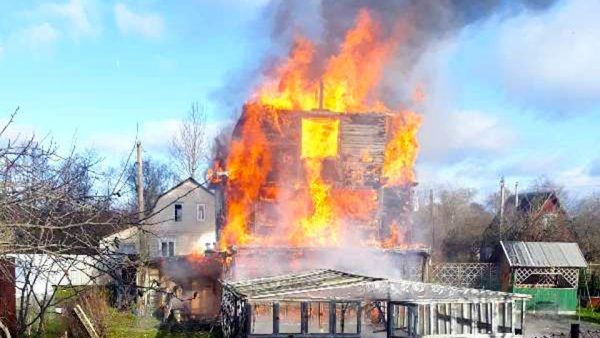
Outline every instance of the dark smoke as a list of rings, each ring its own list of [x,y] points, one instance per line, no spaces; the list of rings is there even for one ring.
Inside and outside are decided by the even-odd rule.
[[[434,44],[457,34],[466,27],[478,24],[492,17],[502,19],[517,15],[525,11],[534,13],[543,11],[551,7],[557,0],[518,0],[512,1],[490,0],[324,0],[320,1],[300,0],[277,0],[268,4],[262,13],[261,24],[271,24],[271,45],[267,54],[262,56],[262,62],[236,74],[224,88],[215,93],[215,97],[229,109],[237,112],[263,74],[268,73],[277,63],[278,58],[285,57],[294,37],[300,34],[318,43],[317,60],[322,63],[316,67],[318,72],[331,54],[336,53],[347,30],[354,25],[358,11],[364,8],[368,9],[373,17],[380,23],[384,34],[391,34],[400,27],[403,33],[401,42],[386,78],[379,89],[389,106],[395,107],[409,98],[411,94],[406,88],[398,84],[398,79],[405,78],[412,73],[413,69],[426,49]]]

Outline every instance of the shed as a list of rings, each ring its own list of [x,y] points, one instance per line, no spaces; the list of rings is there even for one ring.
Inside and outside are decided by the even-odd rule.
[[[577,305],[577,293],[580,269],[584,268],[588,265],[577,243],[501,241],[502,254],[501,267],[502,290],[532,295],[533,299],[528,305],[528,310],[537,311],[547,311],[561,313],[575,313]]]
[[[485,290],[462,288],[417,282],[362,276],[334,270],[313,270],[307,272],[223,283],[222,326],[226,337],[335,337],[357,338],[362,337],[409,337],[462,336],[494,337],[500,334],[504,337],[522,336],[524,329],[525,302],[531,296]]]

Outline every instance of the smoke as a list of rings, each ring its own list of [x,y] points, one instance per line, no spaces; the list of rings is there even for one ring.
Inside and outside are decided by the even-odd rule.
[[[394,108],[413,108],[415,90],[422,85],[426,87],[428,83],[419,83],[428,67],[423,64],[424,59],[435,47],[459,34],[465,28],[479,24],[490,18],[503,19],[525,12],[535,13],[545,10],[554,4],[555,0],[525,0],[508,2],[491,0],[483,1],[457,0],[416,0],[394,1],[342,0],[320,1],[291,0],[272,2],[265,7],[264,18],[269,21],[271,29],[268,52],[262,55],[258,67],[250,67],[227,86],[226,101],[237,105],[238,110],[248,98],[239,95],[248,95],[256,84],[272,73],[286,56],[296,37],[303,36],[313,42],[315,47],[315,57],[310,69],[315,79],[322,74],[329,59],[338,53],[342,42],[349,30],[355,25],[359,12],[366,9],[380,28],[379,34],[382,41],[393,41],[395,45],[391,58],[385,65],[382,79],[376,87],[377,97],[382,98],[386,106]],[[301,269],[322,267],[347,269],[354,267],[362,269],[369,267],[371,275],[383,275],[378,270],[391,265],[376,261],[382,257],[378,251],[373,255],[357,254],[354,248],[345,248],[340,255],[327,254],[316,255],[317,259],[309,261]],[[270,257],[269,267],[279,267],[291,264],[284,259]],[[493,122],[481,121],[483,135],[494,128]],[[293,200],[293,196],[284,196],[284,200]],[[496,145],[489,142],[488,147],[495,149]],[[412,229],[422,228],[420,224],[415,224]],[[463,118],[470,121],[473,115]],[[472,141],[467,136],[464,142]],[[249,81],[239,81],[240,77]],[[238,86],[246,86],[242,91]],[[427,107],[439,107],[434,104]]]
[[[473,1],[467,0],[403,0],[395,1],[341,0],[322,1],[291,0],[287,1],[273,1],[266,5],[261,15],[260,34],[265,25],[270,26],[269,42],[264,54],[258,56],[259,62],[253,57],[246,69],[235,72],[230,81],[212,96],[228,108],[237,111],[263,77],[271,73],[280,59],[285,58],[296,37],[303,36],[316,43],[316,63],[312,68],[315,76],[319,76],[329,58],[339,51],[340,44],[349,28],[353,26],[360,10],[367,9],[380,26],[383,40],[392,39],[399,43],[391,62],[387,65],[384,78],[377,89],[380,95],[390,107],[397,107],[410,101],[413,95],[415,84],[407,80],[412,77],[416,66],[425,52],[435,44],[453,37],[466,27],[480,23],[491,17],[502,19],[511,17],[524,12],[538,12],[546,10],[554,4],[556,0],[522,0],[509,2],[496,0]]]

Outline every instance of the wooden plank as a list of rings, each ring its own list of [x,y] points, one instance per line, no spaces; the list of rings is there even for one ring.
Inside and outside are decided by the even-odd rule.
[[[503,332],[506,332],[506,330],[509,326],[507,325],[509,324],[508,317],[508,303],[504,302],[503,303]]]
[[[523,300],[521,302],[521,335],[525,336],[525,320],[526,302],[527,301]]]
[[[515,305],[516,307],[515,301],[511,301],[511,332],[514,336],[516,333],[516,312]]]
[[[301,302],[301,333],[303,334],[307,334],[308,332],[308,302]]]
[[[280,311],[279,303],[273,303],[273,334],[278,334],[279,332],[279,309]]]
[[[431,335],[432,335],[438,332],[434,332],[434,304],[430,304],[428,305],[429,311],[429,322],[428,331],[427,333]]]
[[[480,303],[479,305],[478,303],[477,320],[477,331],[479,334],[481,330],[479,324],[482,323],[482,319],[483,315],[482,314],[483,310],[483,306],[486,306],[486,304],[484,304]],[[486,311],[487,313],[487,309],[486,307]]]
[[[446,303],[445,305],[444,303],[445,309],[446,317],[444,321],[445,323],[445,332],[446,334],[450,334],[452,333],[451,330],[451,308],[450,304]]]
[[[451,321],[450,328],[450,334],[457,334],[457,316],[455,304],[450,304],[450,323]]]
[[[494,302],[492,302],[491,304],[490,302],[491,309],[490,313],[491,317],[492,333],[494,334],[498,332],[498,304]]]
[[[95,330],[92,323],[79,304],[77,304],[74,309],[74,311],[79,320],[83,325],[90,338],[99,338],[99,336]]]
[[[477,328],[477,304],[472,303],[471,305],[470,303],[471,316],[470,314],[471,324],[471,329],[470,333],[474,336],[477,336],[478,331]]]

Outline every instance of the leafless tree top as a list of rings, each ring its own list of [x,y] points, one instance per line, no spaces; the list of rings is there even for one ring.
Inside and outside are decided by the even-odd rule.
[[[175,134],[171,142],[170,152],[177,170],[182,175],[189,177],[194,177],[198,174],[198,170],[202,162],[206,157],[206,150],[207,146],[206,135],[206,114],[204,108],[196,103],[193,103],[185,120],[183,120],[176,135]]]

